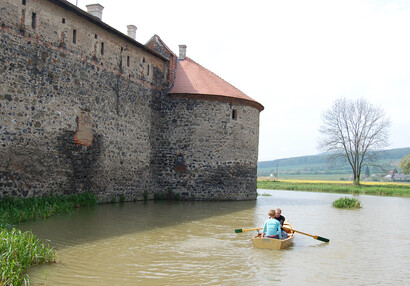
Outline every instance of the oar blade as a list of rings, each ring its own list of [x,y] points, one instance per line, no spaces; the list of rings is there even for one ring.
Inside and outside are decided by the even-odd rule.
[[[242,233],[243,231],[243,229],[235,229],[235,233]]]
[[[318,235],[317,240],[319,240],[325,242],[329,242],[330,240],[326,238],[319,236]]]

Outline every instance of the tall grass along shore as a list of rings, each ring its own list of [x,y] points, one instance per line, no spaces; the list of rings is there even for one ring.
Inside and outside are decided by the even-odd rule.
[[[257,187],[260,189],[290,190],[299,191],[322,192],[336,193],[353,194],[385,195],[394,196],[410,197],[410,184],[394,183],[387,184],[365,183],[359,185],[355,185],[351,183],[346,183],[323,181],[317,181],[311,182],[307,181],[287,180],[259,180],[258,178]]]
[[[25,221],[49,217],[55,215],[67,213],[79,207],[95,205],[97,203],[97,199],[94,194],[87,193],[77,195],[57,196],[47,196],[39,198],[29,198],[25,199],[8,197],[0,200],[0,265],[1,273],[0,286],[7,285],[29,285],[29,277],[24,274],[29,267],[38,264],[55,262],[56,258],[55,252],[48,244],[41,241],[31,232],[22,232],[14,227],[17,224]]]

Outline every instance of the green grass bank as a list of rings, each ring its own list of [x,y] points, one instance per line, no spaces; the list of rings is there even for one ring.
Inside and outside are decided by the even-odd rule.
[[[25,273],[29,267],[38,264],[56,262],[56,257],[55,251],[46,243],[38,239],[35,235],[30,232],[22,232],[15,228],[16,224],[29,220],[42,219],[55,215],[68,213],[79,207],[90,206],[97,204],[97,199],[94,194],[87,193],[77,195],[53,196],[49,196],[38,198],[29,198],[25,199],[8,197],[0,200],[0,265],[1,273],[0,286],[5,285],[30,285],[29,278]]]
[[[358,186],[351,183],[347,183],[343,184],[339,183],[319,182],[309,183],[305,181],[302,182],[290,181],[258,180],[257,185],[258,189],[290,190],[298,191],[321,192],[352,194],[366,194],[370,195],[395,196],[410,197],[410,185],[398,184],[370,184],[362,184]]]

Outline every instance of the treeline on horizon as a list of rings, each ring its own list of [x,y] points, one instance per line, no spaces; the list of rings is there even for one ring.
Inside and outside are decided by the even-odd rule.
[[[257,175],[260,177],[272,175],[276,177],[313,176],[318,176],[331,175],[335,176],[340,175],[350,175],[352,171],[350,165],[346,162],[340,160],[331,165],[328,163],[329,154],[320,154],[314,155],[296,157],[274,160],[257,162]],[[381,151],[378,152],[378,156],[380,161],[380,167],[377,169],[371,166],[365,166],[371,174],[387,172],[391,169],[398,169],[399,161],[406,155],[410,153],[410,147],[405,148],[399,148]],[[365,175],[366,170],[362,170],[362,174]]]

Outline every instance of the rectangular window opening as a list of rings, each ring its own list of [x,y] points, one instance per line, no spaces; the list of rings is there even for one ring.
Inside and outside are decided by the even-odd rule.
[[[237,118],[237,111],[238,110],[234,109],[232,111],[232,119],[236,120]]]
[[[130,65],[130,58],[131,57],[127,56],[127,67],[131,66]]]
[[[36,29],[36,13],[33,12],[32,15],[32,24],[31,25],[33,29]]]
[[[65,24],[65,18],[62,18],[62,23]]]
[[[147,76],[149,76],[150,72],[150,66],[148,64],[147,72]]]
[[[73,43],[76,44],[77,36],[77,32],[74,28],[73,30]]]
[[[104,44],[102,41],[101,46],[101,51],[100,49],[101,55],[104,55]]]
[[[26,5],[26,0],[22,0],[22,5]]]

